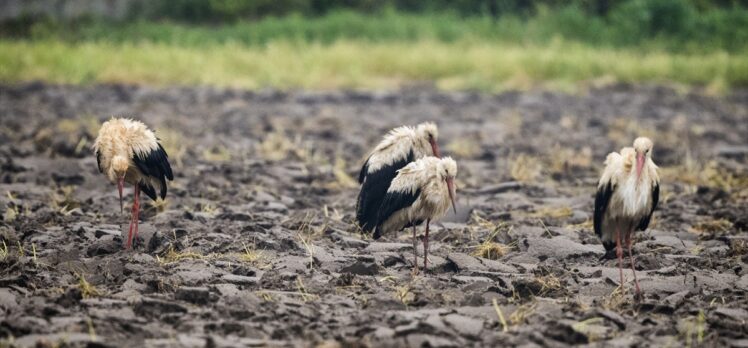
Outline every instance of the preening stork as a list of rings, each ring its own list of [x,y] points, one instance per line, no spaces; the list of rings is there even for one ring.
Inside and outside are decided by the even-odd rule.
[[[408,227],[413,227],[414,267],[416,273],[418,269],[416,226],[426,221],[425,234],[423,241],[424,251],[424,271],[427,267],[428,261],[429,224],[431,220],[442,217],[449,208],[450,202],[456,213],[454,200],[455,194],[454,179],[457,173],[457,164],[451,157],[440,158],[428,156],[411,163],[399,170],[384,196],[382,204],[378,212],[373,238],[378,240],[383,234],[402,230]]]
[[[657,167],[651,158],[653,144],[651,140],[642,136],[634,141],[633,148],[625,147],[619,153],[613,152],[608,155],[605,162],[605,168],[599,182],[595,201],[594,224],[595,232],[601,240],[606,250],[605,258],[612,258],[613,250],[618,259],[621,287],[624,283],[622,267],[623,254],[622,243],[624,238],[629,253],[637,294],[640,293],[639,283],[636,277],[634,261],[631,246],[631,237],[635,230],[640,231],[646,230],[659,201],[659,179]]]
[[[154,200],[158,197],[165,198],[167,191],[166,179],[173,180],[173,175],[167,154],[159,142],[153,131],[147,128],[142,122],[123,118],[113,118],[103,124],[93,147],[96,155],[99,171],[107,176],[110,181],[117,184],[119,193],[121,211],[123,210],[122,195],[125,182],[134,185],[134,200],[126,248],[130,248],[133,240],[137,238],[138,230],[139,209],[140,205],[139,199],[141,190]]]
[[[415,127],[403,126],[391,130],[369,155],[360,172],[358,181],[362,186],[358,197],[356,218],[363,231],[370,232],[376,227],[377,215],[386,193],[398,170],[410,163],[426,156],[440,156],[439,149],[437,142],[438,132],[437,126],[432,123],[422,123]]]

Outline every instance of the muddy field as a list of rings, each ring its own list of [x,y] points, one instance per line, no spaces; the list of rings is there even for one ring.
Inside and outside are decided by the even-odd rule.
[[[79,87],[27,84],[0,88],[0,346],[136,346],[159,347],[314,346],[558,346],[584,344],[612,346],[748,346],[748,91],[717,97],[659,87],[617,85],[574,95],[552,92],[511,92],[493,96],[468,93],[444,93],[421,87],[386,93],[332,92],[251,92],[202,88],[159,89],[110,85]],[[458,212],[433,225],[430,268],[416,276],[411,275],[413,252],[407,232],[375,241],[360,234],[352,222],[357,188],[354,179],[367,151],[392,127],[428,120],[439,123],[442,151],[458,160]],[[639,134],[654,139],[654,160],[660,165],[662,180],[661,206],[647,232],[638,234],[634,251],[644,298],[634,300],[631,270],[619,289],[616,261],[598,261],[604,250],[592,231],[591,217],[597,176],[606,154],[630,143]],[[90,146],[101,121],[112,115],[133,115],[156,129],[170,155],[176,176],[165,202],[146,204],[135,249],[122,249],[130,215],[120,213],[116,189],[99,173]],[[126,188],[126,203],[131,204],[132,189]]]

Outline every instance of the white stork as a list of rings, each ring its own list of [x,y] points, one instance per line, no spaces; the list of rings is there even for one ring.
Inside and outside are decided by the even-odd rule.
[[[640,293],[639,283],[636,277],[634,262],[631,246],[631,237],[635,230],[642,231],[646,230],[659,201],[659,179],[657,167],[651,158],[653,144],[651,140],[641,136],[634,141],[633,148],[625,147],[619,153],[613,152],[608,155],[605,162],[605,168],[599,182],[595,202],[594,225],[595,232],[601,240],[606,250],[606,255],[602,258],[612,258],[613,249],[618,259],[620,277],[622,286],[624,281],[622,267],[623,254],[622,245],[622,238],[624,238],[629,254],[636,287],[636,293]]]
[[[430,221],[441,217],[445,214],[451,204],[456,213],[454,200],[455,192],[454,179],[457,172],[456,162],[451,157],[439,158],[430,156],[419,159],[400,169],[388,189],[378,212],[373,238],[377,239],[386,233],[403,230],[402,229],[413,226],[414,268],[415,273],[418,269],[416,226],[426,221],[425,235],[423,240],[424,250],[424,271],[427,267],[428,257],[429,225]]]
[[[123,186],[125,182],[134,185],[134,200],[126,248],[130,248],[133,240],[137,238],[139,213],[140,204],[139,199],[141,190],[153,200],[157,200],[157,190],[161,199],[165,198],[167,191],[166,179],[173,180],[173,175],[167,154],[159,142],[153,131],[147,128],[142,122],[123,118],[113,118],[103,124],[93,147],[96,155],[99,171],[107,176],[110,181],[118,185],[121,211],[123,210],[122,199]]]
[[[438,131],[437,126],[432,123],[422,123],[415,127],[403,126],[391,130],[369,155],[360,172],[358,181],[362,186],[358,197],[356,218],[363,231],[370,232],[376,227],[377,215],[385,195],[398,170],[415,160],[428,156],[440,157],[439,148],[437,143]]]

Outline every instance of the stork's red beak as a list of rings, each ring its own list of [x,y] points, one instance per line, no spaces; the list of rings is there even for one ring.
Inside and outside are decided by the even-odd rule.
[[[432,148],[433,154],[434,156],[439,158],[441,157],[440,154],[439,147],[435,140],[433,139],[431,139],[429,140]]]
[[[121,209],[121,213],[123,213],[123,195],[124,179],[124,175],[123,177],[119,177],[117,182],[119,195],[120,205]]]
[[[642,177],[641,176],[641,172],[642,172],[645,160],[645,158],[643,154],[641,153],[637,153],[636,163],[637,177],[638,178]]]
[[[454,183],[453,178],[450,177],[446,179],[446,181],[448,189],[448,193],[450,198],[454,213],[456,214],[457,213],[456,208],[454,197],[455,193],[454,192]]]

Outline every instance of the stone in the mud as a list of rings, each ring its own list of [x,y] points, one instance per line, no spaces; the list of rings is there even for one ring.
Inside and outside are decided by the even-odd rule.
[[[685,290],[670,295],[666,297],[661,301],[660,300],[660,305],[666,307],[668,311],[673,312],[679,308],[685,301],[690,292],[689,290]]]
[[[390,255],[386,255],[382,263],[384,267],[391,267],[399,263],[404,263],[404,261],[400,255],[398,254],[394,254]]]
[[[20,334],[23,335],[34,332],[49,332],[49,323],[45,319],[33,316],[20,316],[22,317],[6,318],[0,321],[0,327],[7,328],[16,334]]]
[[[485,270],[488,268],[482,264],[480,260],[474,257],[467,254],[461,253],[450,253],[446,258],[448,262],[452,262],[456,267],[458,272],[464,271]]]
[[[370,244],[365,241],[358,238],[349,237],[344,235],[336,234],[332,235],[333,239],[338,243],[345,247],[354,248],[364,248]]]
[[[230,297],[239,295],[240,291],[238,287],[234,284],[226,283],[221,283],[219,284],[215,284],[211,286],[214,289],[223,297]]]
[[[459,276],[455,275],[450,279],[458,284],[471,284],[480,283],[489,284],[493,283],[492,279],[491,279],[487,277],[479,276]]]
[[[145,291],[148,287],[144,284],[138,283],[138,282],[132,279],[128,279],[122,284],[121,288],[124,290],[134,290],[140,292]]]
[[[734,320],[739,322],[746,323],[748,320],[748,310],[741,308],[732,308],[720,307],[715,310],[714,313],[720,316]]]
[[[101,238],[105,236],[118,236],[122,233],[119,229],[111,228],[97,228],[94,233],[95,237],[97,238]]]
[[[372,334],[372,336],[380,339],[393,337],[395,334],[395,330],[392,329],[388,327],[381,327],[381,326],[376,328]]]
[[[180,270],[174,274],[180,279],[182,284],[193,286],[202,284],[213,278],[214,274],[210,269],[204,269],[188,270]]]
[[[615,324],[621,330],[625,330],[626,326],[626,322],[624,318],[619,314],[615,312],[608,310],[600,309],[596,311],[598,315],[609,320]]]
[[[8,288],[0,288],[0,312],[9,313],[18,306],[16,299],[16,295]]]
[[[157,317],[163,314],[170,313],[186,313],[188,309],[178,303],[154,298],[145,297],[134,305],[134,310],[138,315],[145,316],[152,316]]]
[[[175,294],[175,298],[181,300],[197,304],[204,304],[209,302],[210,297],[210,293],[208,287],[180,287]]]
[[[67,346],[104,347],[113,347],[113,345],[93,339],[91,335],[86,333],[75,333],[65,332],[67,333],[43,334],[33,334],[19,337],[14,340],[14,345],[21,347],[43,347],[54,346],[55,343],[64,342]]]
[[[603,253],[603,249],[596,246],[582,244],[571,240],[563,236],[549,238],[527,238],[519,244],[526,247],[526,252],[542,261],[549,258],[560,260],[577,257],[592,256],[600,257]]]
[[[375,275],[379,273],[378,266],[375,264],[377,263],[369,262],[358,261],[348,266],[344,267],[340,270],[340,273],[348,273],[360,275],[371,275],[369,276]]]
[[[412,347],[431,347],[435,348],[446,347],[455,347],[462,346],[453,340],[433,335],[429,335],[416,333],[407,336],[406,338],[407,346]]]
[[[259,278],[255,277],[243,276],[231,274],[225,274],[220,278],[225,282],[237,285],[254,285],[259,282]]]
[[[87,248],[86,255],[89,257],[104,255],[109,255],[117,252],[122,250],[122,246],[121,241],[116,238],[106,236],[94,242]]]
[[[456,331],[463,336],[471,338],[478,338],[483,329],[484,321],[479,319],[474,318],[458,314],[449,314],[443,318],[446,323]]]
[[[368,252],[374,253],[381,252],[395,252],[408,250],[412,250],[412,244],[400,243],[375,242],[374,242],[371,242],[364,250]]]
[[[427,332],[434,332],[432,333],[441,332],[448,332],[448,328],[446,326],[444,321],[440,315],[436,314],[432,314],[425,318],[420,325],[428,327]]]

